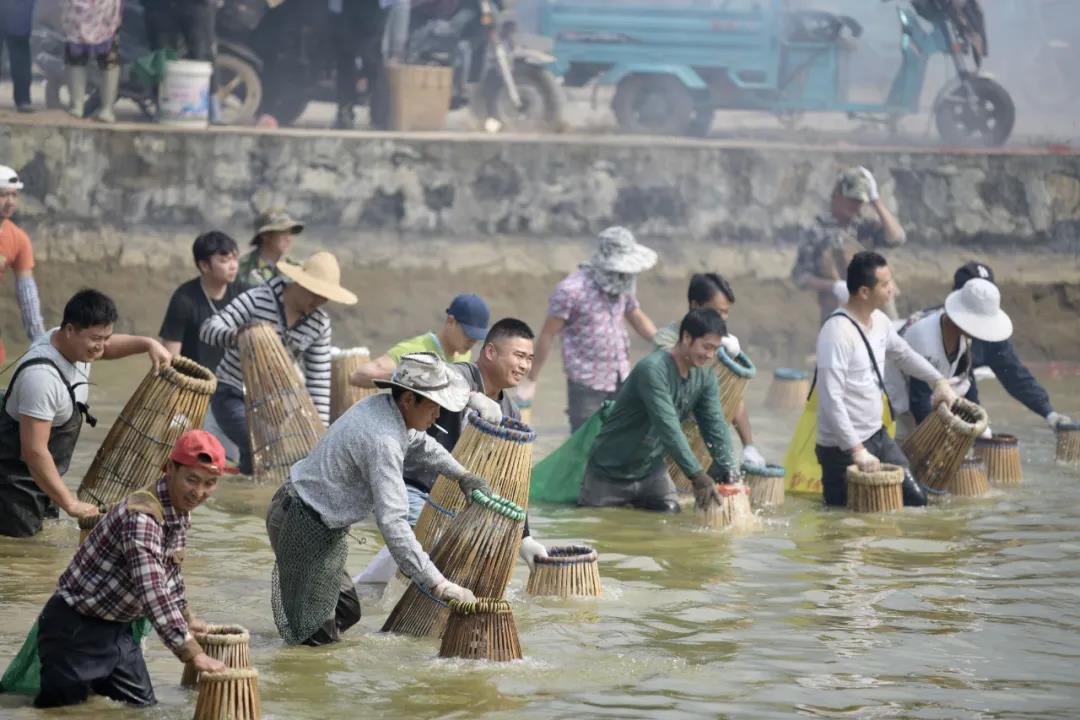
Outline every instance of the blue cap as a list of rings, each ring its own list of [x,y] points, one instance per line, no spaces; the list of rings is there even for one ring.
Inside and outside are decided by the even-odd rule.
[[[462,326],[467,336],[475,341],[481,341],[486,337],[489,320],[489,308],[485,301],[477,295],[469,293],[456,296],[447,310],[447,314],[455,318]]]

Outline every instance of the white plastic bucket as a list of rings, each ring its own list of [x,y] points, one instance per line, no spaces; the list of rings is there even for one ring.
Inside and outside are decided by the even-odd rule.
[[[212,63],[204,61],[179,60],[166,62],[163,80],[159,86],[159,99],[158,122],[168,125],[205,128],[208,124],[210,92],[210,81],[213,70]]]

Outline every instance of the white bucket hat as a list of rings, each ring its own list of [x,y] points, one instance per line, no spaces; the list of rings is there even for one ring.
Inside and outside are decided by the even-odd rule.
[[[24,186],[19,177],[17,172],[11,167],[0,165],[0,190],[5,189],[22,190]]]
[[[970,279],[961,289],[954,291],[947,296],[945,303],[945,312],[961,331],[974,338],[989,342],[998,342],[1008,339],[1014,330],[1010,317],[1000,307],[1000,290],[991,282],[981,278]]]
[[[596,253],[588,262],[588,265],[602,271],[629,274],[637,274],[651,268],[657,262],[657,253],[651,249],[638,243],[630,230],[620,226],[612,226],[602,231],[598,236],[600,243]]]
[[[357,302],[357,295],[340,286],[340,268],[335,256],[327,251],[320,251],[313,254],[300,266],[281,260],[275,265],[280,273],[311,292],[332,301],[351,306]]]
[[[451,412],[460,412],[466,407],[470,394],[470,386],[462,376],[452,370],[435,353],[422,352],[406,354],[402,357],[390,380],[374,379],[374,385],[381,388],[400,387],[432,401]]]

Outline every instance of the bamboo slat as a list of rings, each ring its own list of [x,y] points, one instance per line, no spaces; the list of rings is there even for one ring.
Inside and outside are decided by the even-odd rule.
[[[733,421],[743,400],[746,387],[756,374],[756,367],[746,353],[741,353],[735,358],[731,358],[724,348],[720,348],[715,369],[719,384],[720,397],[726,419],[729,423]]]
[[[898,466],[882,464],[880,470],[873,472],[863,472],[854,465],[847,467],[847,509],[857,512],[869,512],[880,513],[900,510],[903,506],[902,486],[904,475],[904,469]]]
[[[715,528],[729,528],[737,530],[752,530],[759,529],[761,525],[761,520],[752,510],[748,492],[740,492],[733,495],[723,496],[719,504],[712,502],[705,508],[696,507],[695,514],[698,520],[705,526]],[[749,490],[745,486],[741,486],[745,490]]]
[[[370,360],[369,350],[365,347],[357,347],[339,351],[331,356],[331,399],[330,418],[331,424],[357,402],[362,399],[379,392],[378,388],[362,388],[349,383],[349,377],[362,365]]]
[[[1080,466],[1080,422],[1075,423],[1059,424],[1056,429],[1056,452],[1055,456],[1058,462]]]
[[[773,378],[767,392],[765,403],[767,407],[777,410],[801,410],[804,406],[810,390],[810,374],[801,370],[786,368],[779,368],[774,371]]]
[[[503,662],[523,658],[520,643],[510,604],[504,600],[492,598],[478,598],[475,603],[464,603],[454,600],[450,601],[449,606],[451,611],[446,630],[440,647],[439,656],[445,658],[460,658]]]
[[[532,595],[565,597],[574,596],[602,596],[602,590],[598,568],[598,556],[593,548],[582,545],[570,546],[552,546],[547,549],[548,557],[537,557],[534,561],[534,567],[529,576],[526,591]]]
[[[711,465],[712,459],[695,419],[691,418],[684,421],[681,427],[686,436],[693,454],[701,466],[707,468]],[[693,495],[693,486],[691,481],[673,459],[668,458],[668,473],[680,494]]]
[[[985,463],[981,460],[974,458],[967,458],[963,462],[950,483],[945,489],[953,495],[972,497],[985,494],[989,489]]]
[[[743,464],[742,469],[744,482],[750,487],[750,502],[753,509],[774,508],[783,505],[785,498],[785,471],[782,466],[771,464],[764,466],[759,466]]]
[[[258,672],[253,668],[231,668],[221,671],[200,673],[198,685],[198,695],[193,720],[261,720],[262,716],[257,684]]]
[[[985,462],[987,470],[987,476],[990,483],[996,486],[1014,486],[1022,483],[1023,478],[1018,440],[1015,436],[1007,434],[995,434],[990,438],[977,438],[974,447],[974,455]]]
[[[911,471],[917,480],[935,490],[945,490],[952,482],[964,459],[968,454],[979,435],[984,432],[988,422],[987,412],[977,405],[962,398],[956,401],[951,408],[942,403],[935,408],[903,443],[902,449],[910,464]]]
[[[205,633],[195,633],[194,638],[207,655],[222,662],[229,668],[234,669],[251,667],[250,650],[250,635],[246,629],[238,625],[210,625]],[[181,681],[182,687],[196,688],[199,673],[191,663],[185,663]]]

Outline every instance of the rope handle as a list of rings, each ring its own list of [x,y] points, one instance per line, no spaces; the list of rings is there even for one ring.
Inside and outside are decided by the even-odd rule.
[[[478,488],[473,490],[470,496],[471,500],[484,508],[518,522],[524,522],[526,515],[524,509],[511,501],[493,493],[489,495]]]
[[[450,600],[447,604],[454,613],[465,615],[492,614],[506,614],[511,612],[511,607],[509,602],[504,600],[492,598],[479,598],[474,602],[464,602],[454,599]]]

